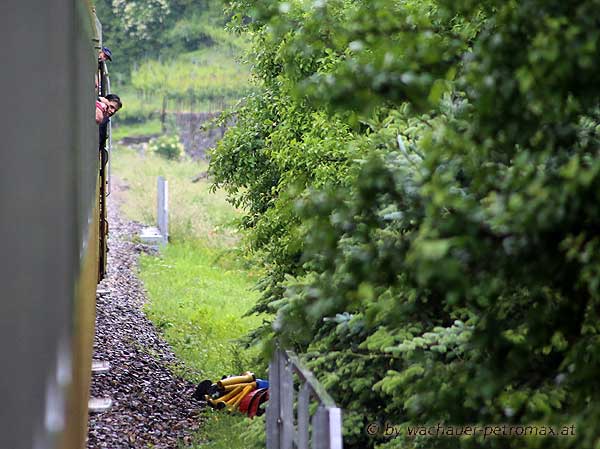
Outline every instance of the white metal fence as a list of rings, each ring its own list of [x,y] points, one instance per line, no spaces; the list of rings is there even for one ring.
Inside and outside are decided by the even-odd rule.
[[[303,367],[295,354],[277,349],[269,366],[269,400],[267,410],[267,449],[342,449],[342,422],[341,411],[323,387],[316,379],[310,371]]]

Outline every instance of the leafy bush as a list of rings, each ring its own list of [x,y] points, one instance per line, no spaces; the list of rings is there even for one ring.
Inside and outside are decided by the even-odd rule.
[[[246,225],[251,248],[269,270],[260,285],[264,296],[256,310],[272,312],[273,322],[258,332],[267,343],[276,338],[301,352],[345,411],[345,448],[600,448],[600,437],[595,425],[600,415],[600,391],[595,380],[600,372],[600,236],[600,85],[597,81],[600,57],[597,1],[523,0],[519,2],[454,0],[388,0],[273,3],[266,1],[235,1],[241,29],[248,27],[254,37],[254,71],[262,90],[246,102],[234,127],[216,149],[211,164],[216,183],[227,188],[233,202],[247,207]],[[366,435],[365,426],[374,421],[408,425],[438,424],[517,424],[576,425],[576,435],[566,438],[389,438]]]
[[[179,141],[179,135],[173,134],[171,135],[164,135],[151,140],[148,145],[148,150],[157,154],[167,159],[176,160],[180,159],[184,154],[184,145]]]

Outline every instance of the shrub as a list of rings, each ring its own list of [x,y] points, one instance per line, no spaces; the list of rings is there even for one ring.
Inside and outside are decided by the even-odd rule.
[[[600,416],[598,377],[600,370],[600,235],[600,132],[600,99],[597,1],[522,0],[518,2],[446,0],[287,2],[283,8],[265,0],[247,1],[252,21],[240,20],[254,34],[253,72],[261,88],[239,111],[237,124],[218,145],[211,160],[213,179],[248,211],[245,223],[256,255],[264,256],[267,276],[261,280],[262,300],[256,310],[273,312],[273,322],[262,329],[263,343],[268,348],[275,336],[284,346],[298,350],[344,411],[346,449],[545,449],[600,448],[600,438],[595,424]],[[568,438],[422,438],[368,436],[367,423],[399,423],[403,425],[488,423],[574,425],[578,431]]]
[[[167,159],[176,160],[180,159],[184,154],[184,149],[183,145],[180,141],[178,136],[173,134],[174,135],[165,135],[151,140],[148,149],[153,152]]]

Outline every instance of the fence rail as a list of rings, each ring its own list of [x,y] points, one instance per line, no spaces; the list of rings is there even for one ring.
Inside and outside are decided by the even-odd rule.
[[[342,449],[342,422],[341,411],[323,387],[309,370],[303,367],[295,354],[288,351],[276,350],[269,367],[269,401],[267,409],[267,449]],[[311,416],[311,403],[315,404],[316,408]]]

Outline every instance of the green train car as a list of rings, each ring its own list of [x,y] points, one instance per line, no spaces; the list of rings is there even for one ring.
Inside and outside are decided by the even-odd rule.
[[[84,448],[87,430],[89,389],[94,329],[96,285],[105,268],[106,233],[103,158],[98,149],[98,128],[94,120],[95,97],[94,76],[97,69],[97,47],[100,43],[95,18],[89,3],[83,0],[1,0],[0,8],[0,222],[0,449]]]

